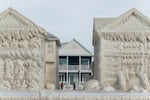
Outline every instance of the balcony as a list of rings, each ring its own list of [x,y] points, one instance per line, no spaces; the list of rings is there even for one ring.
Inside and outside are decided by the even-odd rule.
[[[68,70],[71,71],[78,71],[79,69],[79,65],[68,65]]]
[[[59,65],[59,72],[80,72],[78,71],[83,72],[91,72],[90,66],[89,65]],[[68,66],[68,68],[66,67]]]
[[[91,69],[89,65],[81,65],[81,71],[91,71]]]

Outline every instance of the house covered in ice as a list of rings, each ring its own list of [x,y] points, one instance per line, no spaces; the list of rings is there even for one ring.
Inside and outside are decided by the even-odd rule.
[[[59,39],[31,21],[12,8],[8,8],[8,9],[1,13],[0,14],[0,84],[0,89],[31,89],[33,90],[42,89],[49,84],[56,84],[56,78],[57,52],[57,48],[59,45]]]

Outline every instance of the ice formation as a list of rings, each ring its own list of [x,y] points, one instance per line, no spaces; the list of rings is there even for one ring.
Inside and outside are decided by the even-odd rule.
[[[84,86],[84,90],[100,90],[99,81],[98,81],[94,79],[90,79],[92,80],[87,81],[85,85]]]

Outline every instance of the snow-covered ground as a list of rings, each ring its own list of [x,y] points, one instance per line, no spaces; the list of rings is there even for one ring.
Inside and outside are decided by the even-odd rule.
[[[58,90],[54,91],[15,91],[11,90],[13,91],[0,91],[0,100],[2,99],[7,100],[150,100],[150,93],[105,93],[93,91],[62,91]]]

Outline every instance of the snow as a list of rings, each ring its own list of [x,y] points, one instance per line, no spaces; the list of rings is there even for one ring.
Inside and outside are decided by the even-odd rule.
[[[107,99],[111,100],[115,100],[113,99],[118,100],[122,99],[129,100],[146,99],[146,100],[150,99],[150,93],[129,93],[121,92],[115,93],[117,92],[113,93],[109,93],[94,91],[65,91],[61,90],[63,91],[58,90],[54,91],[14,91],[10,90],[12,91],[0,91],[0,99],[11,100],[13,99],[18,100],[31,100],[35,99],[36,100],[36,99],[45,100],[109,100]]]

